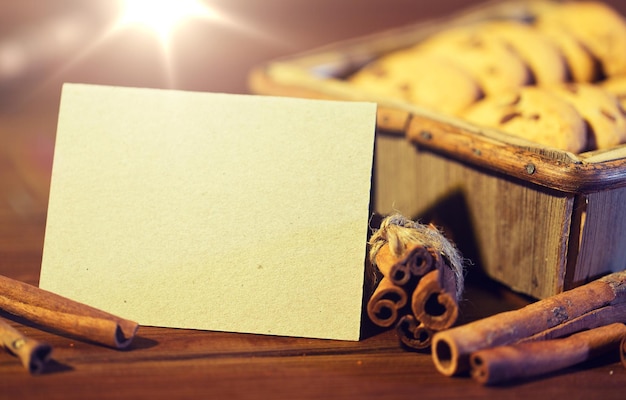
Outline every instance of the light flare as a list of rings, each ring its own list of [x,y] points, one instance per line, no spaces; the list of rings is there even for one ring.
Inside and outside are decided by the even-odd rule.
[[[123,27],[134,26],[138,26],[150,29],[158,35],[161,40],[167,42],[175,27],[189,19],[197,18],[210,19],[218,19],[217,13],[205,4],[198,0],[123,0],[121,5],[122,7],[121,15],[118,26]]]
[[[65,15],[58,15],[43,23],[29,28],[12,36],[0,38],[0,89],[3,83],[54,66],[47,76],[41,78],[40,84],[22,94],[24,98],[35,96],[39,88],[56,82],[67,71],[99,51],[102,46],[106,47],[115,36],[131,37],[135,35],[134,28],[138,28],[156,39],[163,56],[161,64],[153,67],[164,67],[167,87],[176,87],[177,74],[173,64],[174,56],[171,51],[177,44],[175,29],[188,22],[200,22],[193,25],[196,30],[205,22],[224,28],[285,49],[290,49],[290,40],[272,32],[271,27],[255,25],[259,21],[242,18],[241,14],[235,18],[210,5],[211,0],[115,0],[104,2],[85,2],[84,6],[72,10]],[[212,35],[206,27],[201,29],[203,35],[186,35],[179,37],[186,40],[189,46],[189,40],[198,40],[198,46],[210,47]],[[155,50],[153,41],[140,34],[142,46],[137,50],[148,55]],[[54,64],[63,58],[63,63]]]

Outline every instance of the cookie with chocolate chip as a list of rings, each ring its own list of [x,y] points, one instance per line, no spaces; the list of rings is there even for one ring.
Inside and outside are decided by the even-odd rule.
[[[598,84],[610,93],[614,95],[617,99],[621,106],[622,110],[626,110],[626,75],[622,75],[618,76],[615,76],[601,82]]]
[[[452,28],[436,34],[416,45],[415,50],[419,52],[435,55],[467,71],[480,85],[486,95],[492,95],[508,91],[529,84],[531,81],[528,67],[516,52],[503,40],[487,33],[480,29],[480,24],[467,27]]]
[[[618,102],[616,97],[600,86],[591,84],[577,83],[568,83],[570,84],[559,85],[551,87],[551,91],[574,107],[581,115],[588,125],[589,141],[589,146],[592,148],[603,149],[610,148],[622,143],[626,142],[626,118]]]
[[[489,96],[473,105],[463,114],[464,118],[475,125],[489,127],[547,146],[576,153],[583,151],[587,146],[587,130],[583,119],[576,109],[571,105],[545,88],[534,86],[527,86],[517,91],[498,96]]]
[[[420,54],[410,50],[405,50],[388,54],[360,70],[348,78],[348,82],[363,91],[382,96],[403,100],[429,109],[434,111],[451,115],[456,115],[473,103],[482,96],[482,92],[478,84],[468,73],[443,59],[425,54]]]
[[[601,72],[600,63],[580,41],[566,30],[558,26],[547,24],[536,24],[536,29],[559,50],[563,57],[568,68],[569,80],[576,82],[593,82],[597,80],[601,77]]]
[[[534,83],[541,85],[558,83],[566,81],[569,77],[568,69],[563,55],[556,45],[555,45],[539,31],[527,24],[514,20],[502,20],[484,23],[481,28],[487,33],[501,39],[511,47],[522,59],[528,66],[533,76]]]
[[[564,2],[556,7],[552,7],[538,14],[536,21],[538,26],[550,26],[565,31],[585,47],[599,62],[605,76],[611,76],[626,73],[626,21],[618,12],[605,3],[592,1]]]

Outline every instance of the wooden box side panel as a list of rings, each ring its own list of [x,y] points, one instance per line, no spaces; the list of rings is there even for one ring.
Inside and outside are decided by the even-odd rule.
[[[579,247],[578,252],[571,251],[572,255],[570,262],[574,267],[568,267],[566,278],[566,289],[578,286],[607,273],[619,271],[626,269],[626,186],[579,196],[573,213],[579,221],[574,225],[580,226]],[[578,243],[572,243],[575,247]]]
[[[396,212],[442,227],[446,235],[455,242],[466,257],[483,270],[491,277],[518,291],[539,298],[543,298],[563,291],[569,231],[573,200],[571,195],[528,186],[474,168],[427,151],[421,151],[404,139],[391,136],[379,135],[376,144],[374,196],[375,211],[384,215]]]

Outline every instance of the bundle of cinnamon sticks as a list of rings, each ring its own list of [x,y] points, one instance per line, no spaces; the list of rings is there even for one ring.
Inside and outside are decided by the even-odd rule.
[[[619,352],[622,362],[626,367],[626,287],[626,271],[620,271],[603,277],[584,285],[528,305],[520,309],[498,314],[460,326],[436,333],[432,342],[432,355],[435,366],[443,375],[451,376],[467,372],[481,384],[495,384],[522,378],[527,378],[566,368],[607,352]]]
[[[395,215],[385,219],[370,241],[371,248],[370,259],[382,276],[377,287],[368,302],[367,307],[368,316],[372,322],[381,327],[395,327],[400,343],[409,348],[419,350],[429,348],[434,332],[449,328],[456,322],[458,315],[458,301],[462,291],[463,277],[459,254],[451,243],[444,238],[433,226],[420,225],[401,216]],[[451,265],[453,259],[457,265]]]

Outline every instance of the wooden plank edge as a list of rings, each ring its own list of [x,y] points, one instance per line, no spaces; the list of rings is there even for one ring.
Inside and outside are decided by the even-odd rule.
[[[532,151],[527,148],[500,141],[468,130],[449,121],[444,122],[414,114],[409,122],[406,135],[407,139],[419,146],[442,153],[452,158],[484,168],[509,175],[535,184],[568,193],[579,193],[599,191],[610,188],[626,186],[626,157],[599,163],[590,163],[573,156],[569,161],[556,159],[548,155]]]

